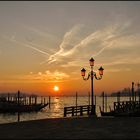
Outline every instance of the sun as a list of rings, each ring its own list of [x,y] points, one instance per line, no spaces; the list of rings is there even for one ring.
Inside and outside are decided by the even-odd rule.
[[[53,90],[54,88],[54,91],[59,91],[59,87],[58,86],[54,86]]]

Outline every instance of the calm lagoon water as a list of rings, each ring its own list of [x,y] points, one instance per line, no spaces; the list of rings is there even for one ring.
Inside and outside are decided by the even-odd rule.
[[[72,106],[76,105],[76,98],[74,97],[51,97],[51,105],[49,109],[49,106],[45,107],[42,111],[31,113],[26,113],[20,114],[20,121],[34,120],[41,119],[52,118],[56,118],[63,117],[64,109],[64,107],[71,106]],[[17,118],[17,114],[9,115],[11,114],[0,114],[0,124],[4,123],[17,122],[18,116]],[[89,104],[89,97],[83,96],[82,97],[78,97],[77,101],[77,105],[87,105]],[[100,117],[99,105],[100,106],[102,106],[102,97],[96,97],[96,108],[97,116]],[[117,98],[115,97],[108,97],[107,100],[107,111],[109,111],[109,105],[113,110],[113,102],[117,101]],[[122,101],[126,101],[130,99],[127,97],[121,97],[120,100]],[[46,101],[48,101],[48,99],[46,96]],[[39,104],[40,103],[40,99],[38,99]]]

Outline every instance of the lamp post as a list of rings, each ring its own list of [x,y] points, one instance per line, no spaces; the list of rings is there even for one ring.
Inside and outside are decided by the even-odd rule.
[[[91,70],[88,74],[88,76],[86,79],[85,76],[86,70],[83,68],[81,71],[81,75],[83,78],[83,80],[88,80],[91,76],[91,104],[92,106],[91,111],[91,115],[95,115],[96,113],[95,112],[94,97],[93,82],[94,76],[96,80],[101,80],[102,79],[103,71],[104,70],[101,66],[98,70],[99,70],[99,75],[101,76],[97,77],[96,72],[93,71],[94,61],[94,59],[92,58],[88,61],[90,62]]]

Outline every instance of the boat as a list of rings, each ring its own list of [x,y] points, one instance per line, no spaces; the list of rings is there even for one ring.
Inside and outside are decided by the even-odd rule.
[[[117,117],[122,117],[120,116],[124,117],[128,117],[126,116],[131,117],[140,117],[140,108],[136,108],[133,110],[129,110],[120,112],[116,112],[115,115]]]
[[[101,110],[101,107],[99,107],[101,115],[102,116],[107,116],[122,117],[140,117],[140,106],[138,103],[134,108],[130,108],[131,106],[130,105],[132,104],[128,105],[128,103],[131,103],[129,102],[126,103],[127,105],[127,107],[124,103],[124,106],[123,107],[118,105],[115,107],[115,110],[111,110],[110,108],[110,112],[105,112]],[[134,101],[133,103],[135,103]]]
[[[7,101],[6,99],[2,98],[0,98],[0,113],[12,113],[21,112],[19,113],[24,112],[29,112],[27,113],[32,112],[37,112],[41,110],[47,106],[48,104],[49,103],[43,104],[44,103],[28,104],[24,104],[21,102],[17,103],[16,101]]]
[[[101,116],[114,116],[115,112],[114,114],[114,111],[109,112],[105,112],[101,111],[100,114],[101,112]]]
[[[114,116],[115,114],[116,113],[112,110],[109,111],[111,112],[106,112],[102,111],[100,105],[99,107],[101,115],[102,116]]]

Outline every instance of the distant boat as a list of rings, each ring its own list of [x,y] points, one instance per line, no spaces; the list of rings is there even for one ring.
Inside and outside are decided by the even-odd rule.
[[[22,102],[18,104],[16,101],[7,101],[6,99],[2,98],[0,98],[0,113],[9,113],[24,112],[35,112],[39,111],[48,105],[48,103],[44,104],[40,103],[41,104],[23,104]]]

